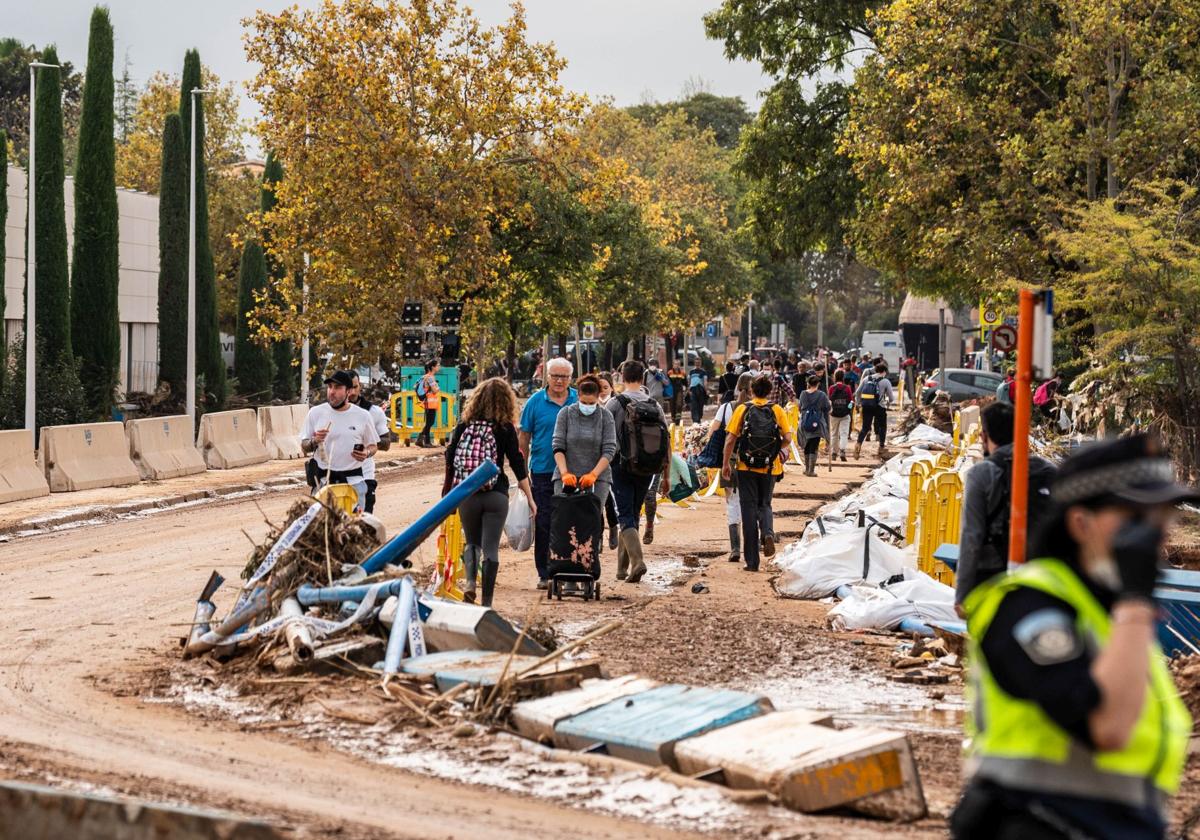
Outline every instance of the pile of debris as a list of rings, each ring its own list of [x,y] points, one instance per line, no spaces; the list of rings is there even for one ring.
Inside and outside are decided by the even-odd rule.
[[[1200,654],[1185,656],[1178,656],[1170,660],[1169,665],[1177,688],[1195,720],[1200,720]]]
[[[962,682],[963,661],[960,646],[948,642],[946,637],[931,639],[918,637],[910,644],[902,643],[892,657],[891,666],[900,672],[892,676],[894,682],[924,685],[946,684],[952,682]],[[953,652],[952,647],[959,648]]]

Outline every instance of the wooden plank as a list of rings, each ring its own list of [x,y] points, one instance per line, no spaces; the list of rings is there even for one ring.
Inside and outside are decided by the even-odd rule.
[[[496,652],[466,650],[431,654],[402,661],[401,670],[406,673],[433,676],[440,691],[446,691],[458,684],[465,682],[473,686],[494,687],[504,672],[510,655]],[[600,660],[564,661],[560,660],[544,664],[522,678],[522,685],[535,694],[576,687],[582,679],[600,676]],[[514,656],[508,667],[508,675],[520,673],[539,661],[538,656]]]

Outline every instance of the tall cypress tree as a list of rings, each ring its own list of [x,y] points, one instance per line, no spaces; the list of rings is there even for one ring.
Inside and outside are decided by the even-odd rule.
[[[218,321],[215,270],[209,234],[206,176],[206,165],[204,159],[204,129],[202,97],[192,97],[191,90],[202,87],[202,71],[198,51],[190,50],[186,53],[182,78],[180,113],[189,168],[192,159],[191,136],[192,100],[196,99],[196,168],[190,175],[194,179],[196,194],[196,347],[197,374],[203,375],[210,408],[219,408],[224,404],[226,393],[226,369],[222,358]]]
[[[6,254],[5,235],[7,216],[7,136],[4,130],[0,128],[0,405],[3,405],[3,394],[5,390],[8,361],[8,351],[5,330],[4,315],[6,304],[4,281],[4,267],[6,263]]]
[[[91,411],[98,418],[110,417],[119,380],[120,336],[118,301],[119,277],[119,215],[115,179],[113,32],[107,8],[95,7],[91,20],[87,68],[83,95],[74,194],[74,244],[71,291],[71,346],[80,359],[81,373]]]
[[[295,400],[298,395],[298,369],[294,363],[295,347],[291,341],[284,339],[275,342],[271,347],[273,363],[273,391],[276,398],[286,401]],[[265,214],[275,207],[277,202],[276,189],[284,176],[283,166],[273,152],[268,152],[263,177],[263,185],[260,195],[260,211]],[[272,299],[279,303],[281,298],[279,287],[286,279],[286,270],[269,252],[270,233],[268,228],[263,234],[267,271],[270,282]]]
[[[38,68],[37,75],[35,111],[36,129],[36,265],[35,287],[36,293],[36,332],[39,363],[53,364],[73,356],[71,344],[67,232],[65,220],[63,122],[61,72],[58,68]],[[49,64],[58,64],[56,49],[52,46],[43,51],[42,61]]]
[[[257,241],[249,240],[244,246],[240,264],[238,291],[238,307],[235,352],[235,369],[238,379],[239,393],[266,401],[270,399],[272,388],[272,359],[270,351],[261,344],[252,340],[254,330],[249,322],[257,303],[255,298],[267,289],[267,268],[262,247]]]
[[[181,117],[178,113],[171,113],[166,118],[163,129],[159,197],[159,267],[158,292],[159,379],[168,384],[175,398],[182,399],[186,392],[187,324],[188,168]]]

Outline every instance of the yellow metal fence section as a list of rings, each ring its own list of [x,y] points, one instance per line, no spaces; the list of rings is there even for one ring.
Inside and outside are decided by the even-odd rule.
[[[406,446],[411,445],[423,429],[425,421],[425,408],[415,391],[403,391],[392,394],[389,409],[389,423],[391,430]],[[456,396],[441,393],[435,422],[431,430],[431,441],[444,446],[449,440],[458,421],[458,408]]]

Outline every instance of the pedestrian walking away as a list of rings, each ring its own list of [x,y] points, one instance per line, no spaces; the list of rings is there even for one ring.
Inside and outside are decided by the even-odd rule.
[[[770,401],[780,406],[785,406],[796,399],[796,392],[788,378],[783,372],[783,359],[776,359],[772,366],[767,371],[767,377],[772,387],[769,397]]]
[[[366,491],[363,463],[375,454],[379,438],[369,413],[350,402],[349,396],[354,380],[349,372],[340,369],[325,379],[327,401],[311,408],[307,414],[301,437],[301,450],[312,455],[316,468],[319,487],[329,484],[348,484],[354,487],[359,496],[356,508],[361,510],[365,502]]]
[[[751,383],[752,400],[737,407],[727,427],[722,476],[727,481],[734,479],[736,459],[736,477],[742,519],[744,568],[755,573],[759,568],[761,539],[761,555],[769,560],[775,556],[775,539],[771,506],[774,486],[783,473],[783,453],[790,445],[792,437],[785,412],[779,405],[769,401],[772,384],[768,377],[757,376]]]
[[[422,447],[432,447],[431,432],[436,420],[441,403],[440,390],[437,380],[437,375],[440,370],[440,365],[435,359],[425,363],[425,373],[418,382],[416,389],[417,397],[424,409],[424,426],[417,440],[417,446]]]
[[[839,458],[843,462],[847,461],[847,451],[854,404],[854,391],[845,381],[845,369],[837,369],[834,373],[834,383],[830,388],[828,394],[831,408],[830,413],[830,436],[831,458]]]
[[[1176,688],[1157,638],[1158,611],[1153,597],[1176,504],[1200,498],[1198,491],[1174,483],[1174,466],[1153,437],[1138,435],[1084,447],[1063,463],[1052,485],[1050,515],[1028,562],[975,588],[966,599],[969,645],[968,784],[950,819],[952,838],[1129,838],[1151,840],[1167,836],[1167,799],[1180,788],[1193,722]]]
[[[519,445],[528,465],[536,506],[534,550],[539,589],[545,589],[547,582],[551,519],[554,503],[553,474],[555,470],[553,447],[553,436],[558,413],[565,407],[578,401],[576,391],[570,386],[573,370],[571,363],[563,358],[554,358],[545,365],[549,380],[546,387],[534,393],[526,402],[521,414],[519,428]]]
[[[816,476],[820,442],[829,439],[831,404],[829,397],[821,388],[821,377],[814,374],[809,377],[806,390],[798,397],[799,427],[797,433],[804,445],[805,475],[811,477]]]
[[[699,357],[697,356],[696,363],[688,373],[687,381],[692,424],[702,422],[704,409],[708,400],[707,386],[708,376],[707,372],[702,365]]]
[[[955,577],[955,605],[960,615],[965,615],[962,605],[975,587],[1007,570],[1009,551],[1009,519],[1011,499],[1014,410],[1012,404],[993,402],[981,411],[981,442],[986,457],[966,473],[961,517],[960,554]],[[1031,454],[1029,458],[1027,533],[1036,534],[1044,522],[1049,509],[1050,489],[1056,470],[1048,461]]]
[[[369,400],[363,392],[360,376],[357,372],[352,372],[353,385],[348,396],[349,400],[369,413],[378,437],[377,451],[389,451],[392,440],[392,434],[387,417],[380,406]],[[362,462],[363,474],[366,488],[364,512],[373,513],[376,500],[377,482],[376,477],[376,462],[373,454]]]
[[[720,469],[723,465],[724,448],[727,437],[727,428],[736,409],[751,399],[750,389],[753,376],[744,373],[739,379],[736,388],[725,395],[726,399],[718,408],[714,419],[710,427],[706,449],[713,447],[715,459],[710,463],[701,462],[701,466],[714,466]],[[737,489],[737,475],[734,471],[728,479],[722,474],[719,479],[720,485],[724,492],[730,547],[729,562],[741,562],[741,527],[742,521],[740,499]]]
[[[519,491],[525,495],[536,519],[537,505],[530,480],[525,456],[521,452],[515,423],[517,416],[515,393],[504,379],[492,378],[480,383],[473,392],[453,433],[445,455],[446,465],[442,496],[446,495],[486,461],[494,463],[499,469],[498,475],[460,504],[459,511],[465,538],[465,545],[462,559],[465,579],[463,601],[475,603],[477,577],[482,579],[482,604],[489,607],[492,603],[499,565],[499,545],[509,507],[509,482],[504,470],[506,461],[517,481]]]
[[[854,453],[856,459],[861,456],[862,445],[869,432],[873,430],[878,442],[877,456],[882,459],[886,453],[887,409],[895,396],[890,382],[887,377],[887,366],[881,362],[875,365],[872,373],[863,379],[855,396],[856,403],[861,407],[862,413],[861,425]]]
[[[688,376],[684,369],[682,358],[676,358],[672,365],[667,377],[669,384],[669,397],[665,400],[669,406],[673,425],[680,425],[682,421],[682,415],[684,404],[690,399],[687,387],[688,381]]]
[[[608,401],[606,408],[613,416],[618,444],[617,454],[612,471],[612,489],[616,502],[619,525],[617,579],[626,579],[632,583],[638,582],[646,572],[638,529],[642,506],[646,503],[648,524],[652,513],[647,496],[658,489],[651,485],[667,472],[671,450],[665,415],[643,386],[645,369],[639,361],[631,360],[621,365],[621,377],[624,383],[624,391]],[[663,479],[662,493],[669,493],[668,479]]]
[[[728,362],[725,366],[725,371],[720,378],[719,383],[719,389],[720,395],[723,399],[729,393],[737,391],[740,374],[736,371],[737,366],[732,362]]]

